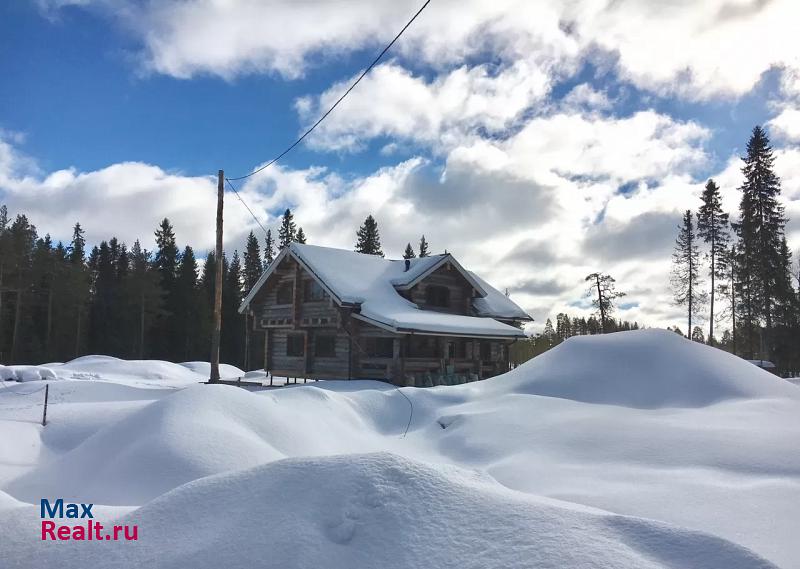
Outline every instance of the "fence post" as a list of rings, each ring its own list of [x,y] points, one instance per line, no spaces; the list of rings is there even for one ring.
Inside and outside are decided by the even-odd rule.
[[[45,426],[46,424],[47,409],[49,392],[49,383],[47,383],[45,388],[44,405],[42,422],[42,426]]]

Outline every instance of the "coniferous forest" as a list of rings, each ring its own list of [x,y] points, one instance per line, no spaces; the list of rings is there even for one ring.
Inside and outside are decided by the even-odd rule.
[[[137,239],[130,247],[113,237],[88,250],[83,227],[76,222],[70,243],[54,243],[48,234],[42,235],[23,213],[17,213],[12,220],[6,206],[0,206],[0,364],[62,362],[87,354],[103,354],[129,359],[160,359],[178,362],[209,359],[216,261],[213,252],[208,252],[205,263],[199,262],[191,246],[180,247],[171,223],[165,218],[154,232],[155,250],[145,250]],[[251,231],[242,255],[237,251],[223,257],[223,295],[220,361],[248,369],[263,366],[263,343],[248,332],[253,323],[237,310],[243,298],[281,249],[292,242],[306,243],[304,228],[298,226],[290,209],[285,210],[276,241],[269,229],[262,243]],[[370,215],[358,231],[359,250],[382,255],[377,223]],[[428,255],[424,235],[420,242],[420,256]]]

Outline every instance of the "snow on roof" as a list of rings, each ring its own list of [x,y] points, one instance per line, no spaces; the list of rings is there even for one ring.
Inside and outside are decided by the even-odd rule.
[[[352,304],[360,306],[360,312],[356,317],[396,332],[449,334],[465,336],[524,337],[523,331],[488,317],[467,316],[422,310],[415,304],[402,297],[395,288],[412,283],[433,270],[446,260],[451,260],[465,275],[468,280],[477,280],[475,275],[463,270],[450,255],[441,255],[410,260],[410,268],[406,272],[404,260],[390,260],[374,255],[368,255],[340,249],[293,243],[272,263],[274,268],[286,254],[291,254],[313,275],[325,286],[339,304]],[[508,311],[511,304],[519,315],[525,313],[511,301],[483,281],[477,281],[479,293],[485,293],[482,315],[490,316],[487,306]],[[242,303],[241,311],[247,306],[271,272],[269,268]],[[500,296],[504,302],[497,302]]]
[[[470,272],[471,276],[483,287],[486,292],[486,296],[477,298],[473,300],[473,306],[478,314],[482,316],[505,319],[510,319],[533,320],[530,316],[507,296],[490,285],[475,273]]]

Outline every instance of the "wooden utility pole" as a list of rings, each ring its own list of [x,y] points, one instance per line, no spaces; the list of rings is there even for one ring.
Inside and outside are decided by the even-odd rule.
[[[218,192],[216,222],[216,239],[215,260],[216,264],[215,275],[215,289],[212,333],[209,383],[216,383],[220,381],[219,366],[219,361],[221,326],[222,292],[223,252],[223,209],[224,187],[224,170],[218,170]]]

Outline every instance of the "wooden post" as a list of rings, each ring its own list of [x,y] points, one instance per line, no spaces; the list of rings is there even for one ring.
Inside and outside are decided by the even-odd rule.
[[[45,388],[44,405],[43,413],[42,426],[45,426],[46,424],[47,409],[49,394],[49,383],[48,383]]]
[[[248,309],[245,313],[244,326],[245,324],[245,340],[244,361],[244,365],[245,371],[249,371],[249,355],[250,333],[249,321],[250,313],[249,306]]]
[[[215,277],[215,288],[212,335],[211,344],[211,365],[209,383],[218,383],[220,378],[219,369],[219,359],[221,324],[222,292],[223,250],[223,209],[224,187],[224,170],[218,170],[218,190],[216,220],[216,239],[215,260],[216,264]]]

